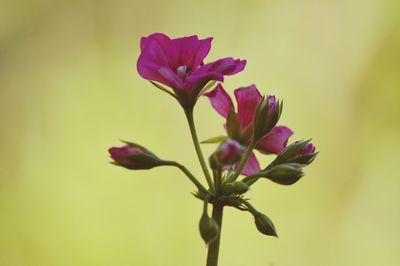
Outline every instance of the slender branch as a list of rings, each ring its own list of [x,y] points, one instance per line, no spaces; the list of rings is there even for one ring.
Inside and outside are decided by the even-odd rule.
[[[259,178],[264,177],[268,174],[268,171],[261,171],[261,172],[251,175],[248,176],[243,179],[242,182],[244,182],[248,185],[250,186],[256,182]]]
[[[182,165],[177,162],[173,161],[163,161],[162,164],[165,165],[173,166],[179,168],[194,184],[202,193],[207,194],[208,192],[207,190],[196,178],[186,167]]]
[[[209,245],[208,249],[207,262],[207,266],[217,266],[218,264],[219,251],[222,227],[223,210],[224,206],[219,204],[214,204],[213,207],[212,218],[215,220],[219,227],[219,233],[216,239],[212,241]]]
[[[252,139],[250,143],[237,168],[234,174],[231,176],[229,181],[232,182],[236,180],[239,176],[244,168],[257,142]]]
[[[192,138],[194,146],[195,146],[196,153],[203,171],[211,191],[215,193],[215,190],[213,182],[203,155],[200,146],[195,126],[193,116],[193,109],[189,110],[185,109],[185,112],[187,120],[189,125]]]

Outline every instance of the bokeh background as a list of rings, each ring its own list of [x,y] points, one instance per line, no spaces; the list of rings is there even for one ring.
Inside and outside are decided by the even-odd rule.
[[[194,187],[176,169],[158,168],[151,171],[132,172],[109,164],[107,148],[124,139],[141,143],[162,157],[179,161],[197,174],[201,174],[183,114],[176,102],[140,78],[136,71],[140,37],[159,31],[175,37],[197,34],[201,37],[214,36],[214,42],[208,61],[227,56],[248,59],[247,71],[226,79],[225,86],[231,92],[237,87],[255,83],[263,92],[277,95],[285,101],[285,109],[281,123],[290,126],[297,133],[292,140],[311,137],[321,153],[313,165],[307,168],[307,176],[294,186],[284,187],[265,181],[260,182],[249,194],[253,204],[273,218],[280,235],[279,240],[262,236],[256,230],[251,216],[229,208],[225,211],[220,265],[303,265],[308,266],[335,265],[400,265],[400,176],[398,172],[400,124],[400,48],[400,2],[395,0],[283,1],[154,1],[0,0],[0,23],[0,266],[141,265],[205,265],[206,248],[197,230],[202,204],[190,194]],[[195,113],[200,139],[223,134],[222,119],[214,113],[206,99],[201,99]],[[214,147],[206,146],[203,151],[210,154]],[[264,165],[270,159],[263,156]]]

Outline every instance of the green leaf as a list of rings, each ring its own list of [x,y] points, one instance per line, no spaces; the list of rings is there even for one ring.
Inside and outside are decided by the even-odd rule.
[[[200,143],[205,144],[221,143],[228,139],[228,137],[226,136],[216,136],[218,137],[213,137],[205,140]]]

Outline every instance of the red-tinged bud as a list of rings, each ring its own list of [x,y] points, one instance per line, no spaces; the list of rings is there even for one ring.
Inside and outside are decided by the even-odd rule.
[[[272,166],[284,163],[294,163],[306,165],[310,164],[315,158],[317,154],[315,146],[308,140],[303,141],[297,141],[287,146],[277,157],[271,165]]]
[[[254,120],[254,135],[255,139],[259,139],[268,134],[277,123],[280,117],[282,109],[282,103],[276,100],[275,96],[268,96],[267,98],[263,98],[260,102],[257,107],[256,114]]]
[[[258,230],[260,232],[265,235],[273,236],[278,237],[275,227],[273,223],[270,218],[263,214],[259,212],[253,214],[255,219],[255,223]]]
[[[145,169],[149,169],[160,165],[161,161],[157,156],[145,148],[137,144],[129,142],[125,142],[127,145],[120,147],[113,147],[109,149],[110,156],[114,160],[114,164],[130,169],[135,170]]]
[[[240,161],[246,150],[246,148],[236,141],[231,139],[229,139],[224,142],[218,146],[217,150],[211,155],[209,161],[210,161],[210,165],[212,169],[219,169],[223,167],[223,166],[227,166],[232,165]]]

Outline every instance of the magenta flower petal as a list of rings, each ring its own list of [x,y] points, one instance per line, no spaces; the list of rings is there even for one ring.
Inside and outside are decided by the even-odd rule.
[[[242,71],[245,67],[247,62],[246,60],[234,59],[230,57],[226,58],[220,59],[202,66],[195,72],[193,74],[205,73],[208,72],[214,72],[219,73],[223,75],[233,75],[237,73]]]
[[[242,87],[234,91],[235,95],[238,105],[238,117],[242,130],[245,130],[251,123],[255,115],[255,113],[258,103],[261,101],[262,97],[254,84],[247,87]]]
[[[312,153],[314,153],[316,148],[312,143],[307,144],[300,152],[299,155],[304,155]]]
[[[214,38],[207,38],[200,41],[197,36],[192,36],[188,37],[178,38],[172,40],[172,44],[175,49],[175,53],[170,54],[174,58],[171,58],[173,63],[172,67],[179,68],[177,67],[183,66],[190,67],[191,71],[195,70],[202,64],[204,59],[208,54],[211,48],[211,43]]]
[[[226,118],[227,118],[230,108],[234,108],[232,100],[228,94],[223,88],[221,84],[218,84],[215,89],[209,92],[204,94],[207,98],[208,97],[214,109],[221,115]]]
[[[175,72],[170,68],[170,61],[168,57],[165,52],[168,46],[164,43],[170,43],[169,39],[163,39],[163,42],[159,41],[162,35],[158,35],[157,34],[158,38],[154,38],[150,37],[146,38],[142,38],[141,45],[143,50],[139,57],[137,64],[137,68],[139,73],[143,78],[154,81],[159,82],[170,87],[176,88],[182,86],[182,82]]]
[[[233,75],[243,70],[246,64],[246,60],[242,60],[230,58],[224,58],[201,66],[195,71],[190,75],[186,81],[184,90],[196,97],[200,91],[209,81],[214,80],[223,82],[225,75]]]
[[[242,174],[246,175],[251,175],[259,172],[260,170],[260,166],[258,161],[254,153],[252,152],[250,155],[248,160],[243,170],[242,169]]]
[[[263,153],[270,154],[278,154],[286,147],[289,137],[293,135],[293,131],[287,127],[285,126],[275,126],[268,134],[261,139],[256,148],[261,152]]]

